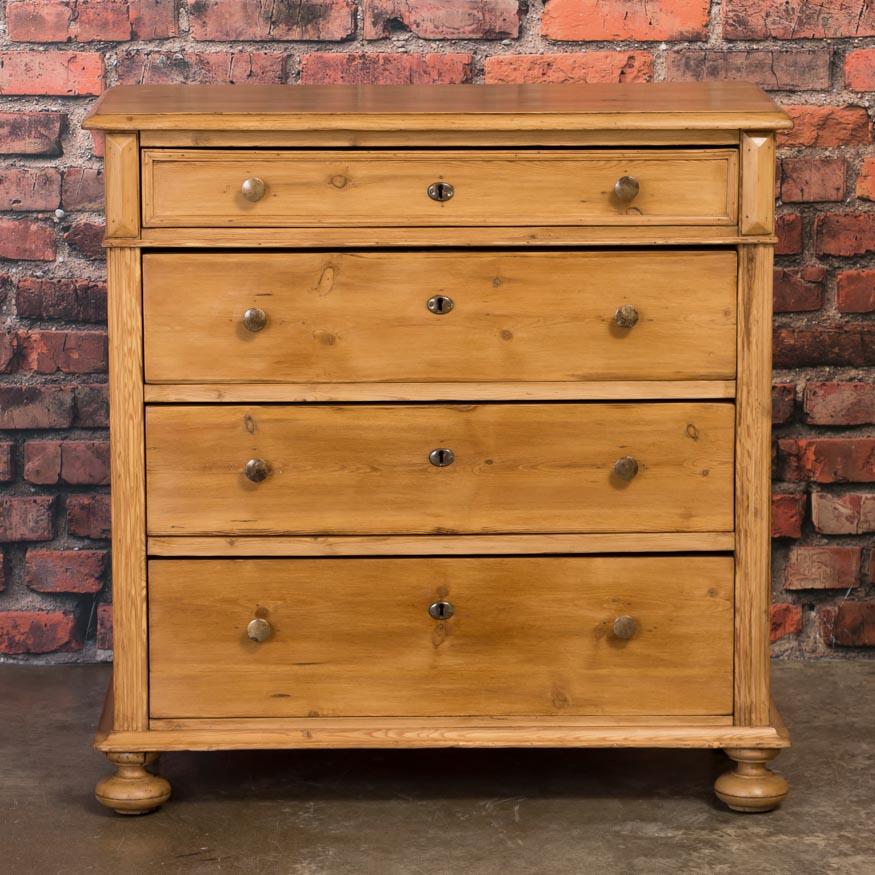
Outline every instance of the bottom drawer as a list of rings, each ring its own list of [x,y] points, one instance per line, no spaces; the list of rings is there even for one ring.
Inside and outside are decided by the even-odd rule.
[[[695,556],[184,560],[152,560],[149,565],[150,710],[153,717],[430,716],[451,715],[718,715],[732,712],[733,559],[728,556]],[[247,626],[257,617],[267,637],[259,643],[247,637]],[[429,608],[437,602],[453,606],[442,610]]]

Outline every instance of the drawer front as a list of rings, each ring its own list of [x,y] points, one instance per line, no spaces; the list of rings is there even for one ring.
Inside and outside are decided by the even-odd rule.
[[[736,329],[736,253],[728,251],[630,252],[523,253],[391,252],[322,253],[146,254],[143,259],[146,379],[151,382],[400,382],[730,379],[735,377]]]
[[[146,409],[147,521],[150,534],[349,534],[730,531],[733,526],[733,405],[728,403],[554,404],[278,406],[159,406]],[[637,460],[638,474],[626,480],[614,471],[615,462],[626,457]],[[628,477],[634,468],[628,461],[619,472]],[[451,450],[453,461],[446,452],[430,458],[433,450]]]
[[[733,560],[728,555],[672,557],[516,557],[445,559],[153,560],[149,565],[150,710],[153,717],[532,715],[718,715],[732,712]],[[435,620],[428,611],[435,602],[452,605],[452,617]],[[266,639],[259,643],[247,637],[248,624],[257,617]]]
[[[145,227],[400,226],[642,225],[651,224],[727,225],[735,223],[737,210],[737,152],[731,149],[556,151],[418,152],[360,151],[333,152],[196,150],[188,151],[151,149],[143,151],[143,223]],[[617,182],[630,176],[639,186],[619,186],[623,196],[617,196]]]

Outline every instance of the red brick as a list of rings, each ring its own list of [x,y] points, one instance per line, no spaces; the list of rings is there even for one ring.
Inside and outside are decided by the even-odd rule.
[[[86,593],[91,594],[99,592],[103,585],[103,575],[106,562],[106,552],[102,550],[52,550],[30,549],[26,555],[26,585],[32,590],[48,593]]]
[[[55,319],[90,322],[106,322],[106,288],[105,283],[87,280],[65,279],[45,279],[25,277],[18,282],[16,289],[16,308],[19,316],[36,319]]]
[[[828,213],[817,216],[815,224],[815,247],[818,255],[850,256],[866,255],[875,252],[875,213]]]
[[[10,330],[2,330],[0,333],[0,373],[7,373],[13,371],[16,366],[16,361],[19,348],[18,336]]]
[[[779,3],[769,0],[726,0],[723,7],[724,27],[724,36],[729,39],[811,39],[874,35],[875,31],[875,9],[868,0],[835,0],[829,3],[815,2],[808,0],[783,0]]]
[[[839,311],[845,313],[866,313],[875,311],[875,269],[861,269],[839,272],[837,279],[837,295],[836,304]]]
[[[0,592],[4,591],[6,587],[6,569],[5,556],[2,550],[0,550]]]
[[[823,282],[826,276],[825,268],[817,266],[807,266],[800,269],[777,268],[774,272],[774,309],[775,313],[790,312],[815,311],[823,306]]]
[[[7,4],[7,23],[10,39],[17,41],[50,42],[126,41],[133,38],[149,39],[173,36],[178,32],[176,19],[175,0],[10,0]]]
[[[806,386],[804,394],[804,412],[809,423],[817,425],[859,425],[875,423],[875,383],[855,382],[809,382]]]
[[[61,131],[65,118],[63,114],[55,112],[29,112],[21,111],[0,113],[0,154],[38,156],[58,156],[61,152]]]
[[[106,485],[109,481],[109,462],[108,443],[104,441],[90,441],[68,440],[66,441],[28,441],[25,445],[24,479],[29,482],[41,485],[52,485],[62,482],[73,485]]]
[[[75,407],[74,426],[80,428],[108,428],[108,388],[106,384],[97,385],[79,385],[74,389]]]
[[[69,533],[74,536],[95,539],[104,539],[109,538],[111,529],[109,496],[102,494],[93,494],[89,495],[68,495],[66,499],[67,529]]]
[[[30,42],[63,42],[74,39],[70,26],[73,13],[69,2],[61,0],[8,0],[6,7],[7,30],[10,40]]]
[[[60,173],[56,169],[47,167],[35,168],[0,167],[0,210],[23,211],[47,211],[57,209],[60,204]]]
[[[177,0],[127,0],[131,25],[132,37],[143,40],[170,37],[178,35],[179,31],[177,16]]]
[[[875,48],[863,48],[849,51],[846,56],[844,67],[845,83],[848,89],[856,91],[875,91]]]
[[[804,518],[807,499],[805,493],[776,493],[772,495],[771,508],[771,537],[776,538],[801,538],[801,529]]]
[[[65,211],[86,210],[102,210],[104,199],[104,188],[103,171],[99,169],[82,167],[69,167],[64,170],[61,197],[61,203]]]
[[[3,56],[3,62],[0,66],[0,95],[57,95],[62,96],[99,95],[103,88],[104,64],[103,54],[96,52],[29,51],[6,51]]]
[[[188,7],[192,38],[199,40],[213,41],[236,40],[296,40],[335,41],[348,39],[355,31],[355,0],[327,0],[323,2],[301,2],[297,0],[280,0],[266,4],[261,0],[192,0]]]
[[[857,197],[870,201],[875,200],[875,157],[866,157],[861,165],[857,181],[855,192]]]
[[[92,143],[92,153],[94,157],[101,158],[105,157],[105,134],[101,131],[90,131]]]
[[[783,109],[789,114],[795,124],[792,130],[778,133],[778,144],[785,146],[809,146],[826,148],[862,144],[871,142],[871,124],[866,108],[859,106],[845,106],[841,107],[812,105],[790,106],[784,105]]]
[[[857,546],[798,546],[791,548],[784,572],[784,589],[789,590],[814,589],[847,589],[859,585],[861,548]]]
[[[875,531],[875,493],[856,492],[837,495],[824,492],[814,492],[812,496],[812,517],[815,528],[822,534],[845,535],[859,535]]]
[[[54,528],[52,514],[53,496],[10,496],[0,498],[0,541],[13,542],[51,540],[54,536]]]
[[[8,482],[14,479],[14,462],[13,455],[14,443],[5,441],[0,443],[0,482]]]
[[[791,420],[793,416],[795,403],[796,388],[795,384],[789,383],[780,383],[772,386],[772,420],[774,425],[783,424]]]
[[[846,164],[843,159],[823,158],[784,158],[781,163],[782,170],[781,179],[781,198],[786,202],[810,202],[843,200],[845,191],[845,176]]]
[[[490,39],[513,38],[519,36],[520,16],[518,0],[428,0],[363,0],[364,39],[380,39],[399,31],[407,31],[426,39]]]
[[[797,327],[776,329],[773,338],[773,367],[778,368],[814,367],[827,365],[861,367],[875,365],[875,323],[868,322],[830,327]]]
[[[64,240],[72,247],[88,259],[95,260],[103,260],[105,255],[102,243],[105,231],[104,223],[84,220],[75,222],[70,229],[64,235]]]
[[[776,216],[776,233],[778,240],[775,249],[775,255],[790,255],[802,253],[802,219],[800,214],[794,213],[787,213]]]
[[[56,386],[8,386],[0,386],[0,429],[30,429],[67,428],[73,423],[73,391],[70,387]]]
[[[60,372],[74,374],[105,372],[107,361],[107,338],[105,332],[85,330],[79,331],[33,331],[23,334],[22,369],[47,374]]]
[[[54,261],[56,256],[56,241],[53,227],[45,223],[21,219],[0,218],[0,259],[35,261]]]
[[[802,611],[801,606],[787,603],[775,603],[770,606],[770,641],[773,643],[789,635],[799,634],[802,630]]]
[[[875,438],[836,437],[832,438],[815,438],[779,439],[778,444],[778,477],[788,481],[811,481],[819,483],[875,482]]]
[[[589,51],[581,53],[518,55],[500,55],[487,58],[485,62],[485,82],[489,84],[550,82],[555,83],[574,82],[591,83],[636,82],[651,81],[653,73],[653,56],[648,52]]]
[[[301,83],[306,84],[454,84],[470,82],[472,74],[472,56],[468,53],[440,53],[412,54],[389,52],[354,53],[314,52],[303,57],[301,61]]]
[[[706,38],[709,12],[709,0],[627,0],[619,3],[604,3],[599,0],[548,0],[542,18],[542,33],[547,39],[581,41],[606,40],[697,40]]]
[[[128,51],[120,55],[116,70],[120,84],[227,83],[235,84],[248,82],[268,84],[276,84],[284,82],[285,55],[277,52],[202,52]]]
[[[833,646],[856,647],[875,647],[875,599],[864,601],[843,601],[839,606],[824,606],[820,612],[822,634],[829,644]]]
[[[752,81],[769,90],[827,90],[830,85],[830,52],[827,47],[808,49],[754,49],[731,51],[687,49],[671,51],[666,55],[666,79],[670,81],[720,81],[733,80]]]
[[[99,650],[108,650],[112,649],[113,643],[113,612],[111,604],[100,604],[97,609],[97,624],[96,645]]]
[[[71,613],[60,611],[8,611],[0,614],[0,653],[9,654],[39,654],[60,651],[73,651],[81,649],[82,643],[76,629],[75,617]]]

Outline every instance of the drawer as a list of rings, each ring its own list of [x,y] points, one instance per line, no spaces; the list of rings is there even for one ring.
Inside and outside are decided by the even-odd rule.
[[[227,253],[147,253],[143,259],[145,370],[148,382],[415,382],[734,379],[736,348],[736,254],[732,251],[632,251],[620,252],[479,252]]]
[[[733,456],[734,406],[730,403],[582,403],[446,405],[396,405],[152,406],[146,410],[147,526],[153,535],[236,534],[349,534],[730,531],[733,526]],[[614,471],[616,461],[627,458],[637,459],[638,475],[625,480]],[[452,451],[452,463],[439,466],[429,461],[436,450]],[[435,463],[450,462],[446,452],[433,456]],[[620,473],[629,476],[633,466],[628,462]]]
[[[149,564],[150,711],[153,717],[202,717],[516,715],[721,715],[732,710],[733,559],[727,555],[664,557],[534,557],[371,559],[152,560]],[[433,619],[428,608],[437,602],[453,606],[449,619]],[[246,628],[257,617],[264,641],[250,640]]]
[[[734,225],[737,212],[737,153],[734,149],[490,151],[339,151],[183,150],[145,149],[143,155],[143,223],[144,227],[418,226],[639,225],[643,224]],[[616,193],[617,182],[630,176],[639,187],[621,187],[624,197]]]

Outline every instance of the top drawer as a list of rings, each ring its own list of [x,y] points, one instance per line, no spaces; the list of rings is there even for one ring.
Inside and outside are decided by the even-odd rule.
[[[736,222],[737,152],[731,149],[627,150],[581,151],[483,151],[459,152],[188,150],[147,149],[143,151],[143,223],[144,227],[435,226],[731,225]]]

